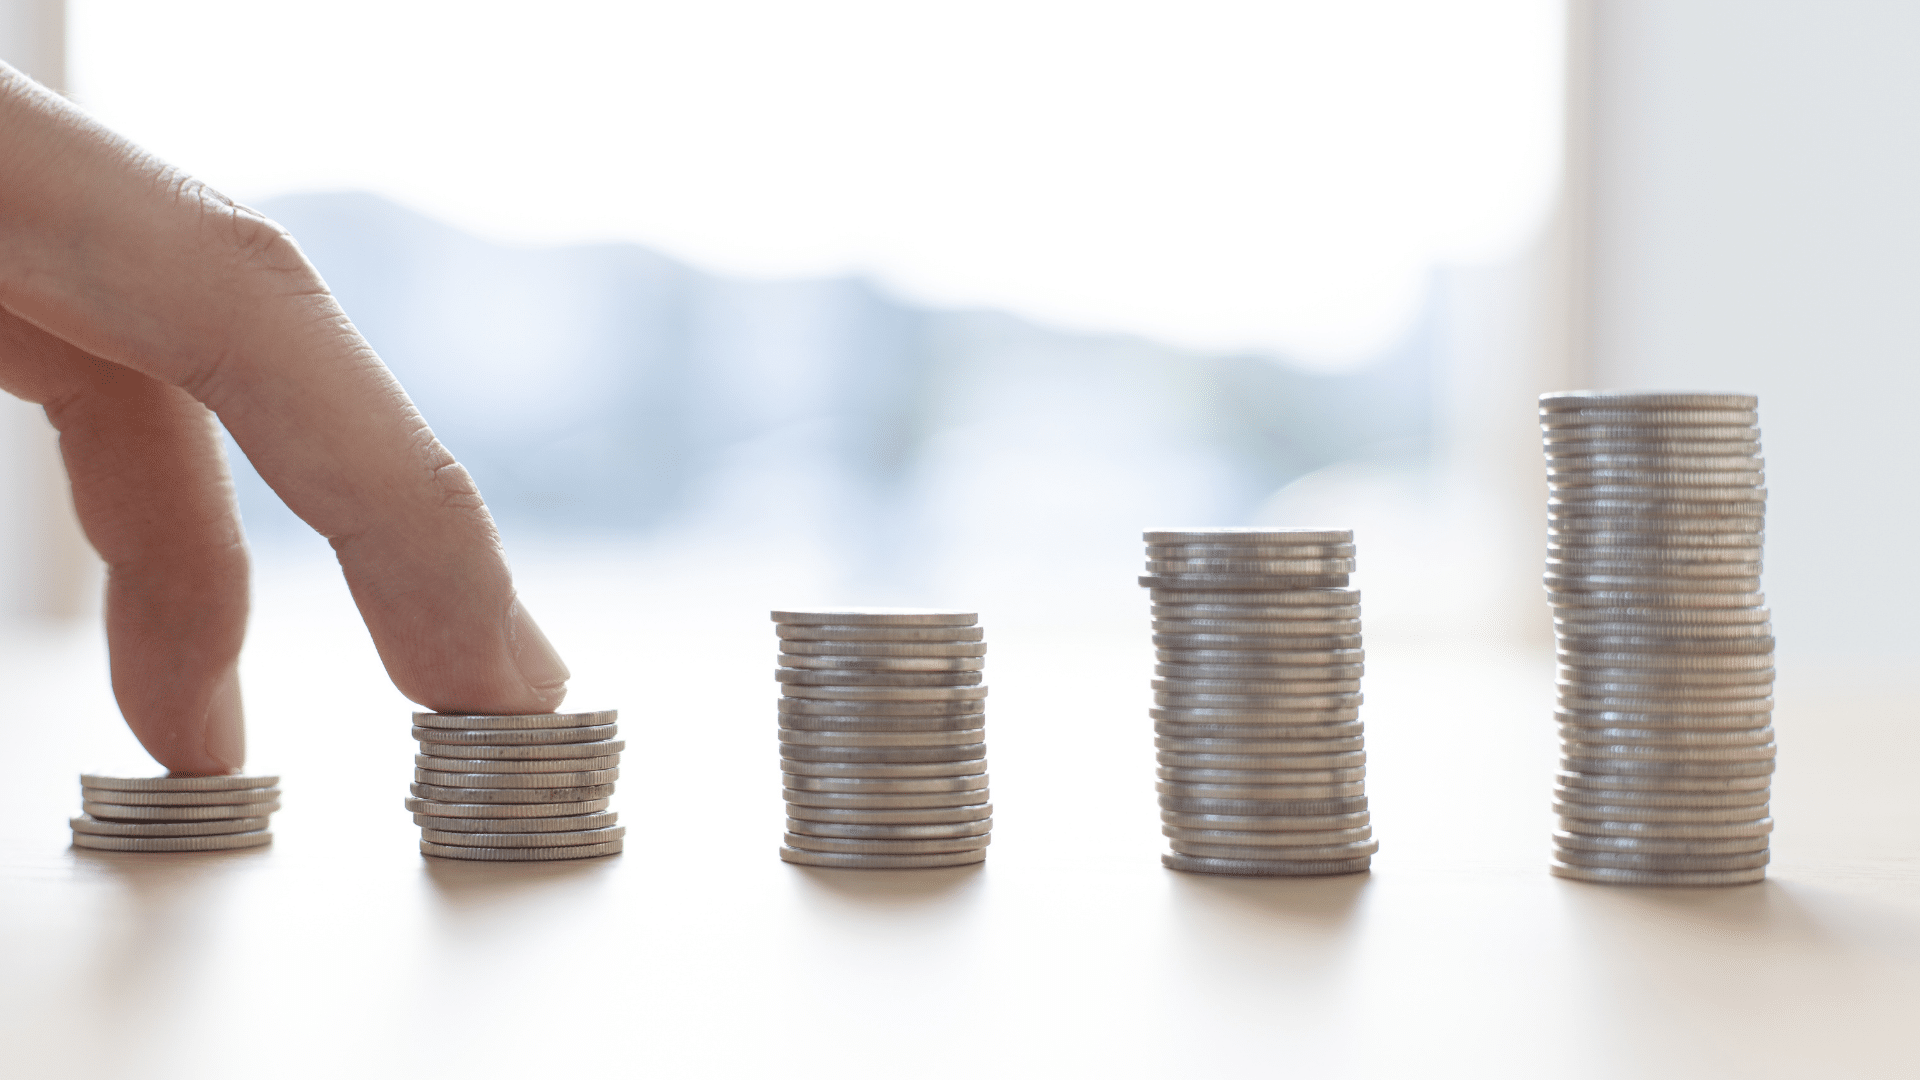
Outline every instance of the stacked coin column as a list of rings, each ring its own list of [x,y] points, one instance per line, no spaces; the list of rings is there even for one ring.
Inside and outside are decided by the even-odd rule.
[[[1365,794],[1360,682],[1363,658],[1358,590],[1346,589],[1355,554],[1350,530],[1211,528],[1148,531],[1148,573],[1139,580],[1151,590],[1156,663],[1152,717],[1155,726],[1163,831],[1172,841],[1162,863],[1178,870],[1254,876],[1324,875],[1365,871],[1378,845],[1371,832]]]
[[[415,713],[413,735],[420,744],[411,796],[405,803],[423,832],[419,850],[429,856],[477,861],[543,861],[598,857],[622,852],[624,829],[608,806],[615,789],[624,742],[617,738],[616,710],[583,713],[494,716]]]
[[[900,869],[956,866],[984,861],[992,824],[984,736],[984,640],[975,613],[877,608],[772,612],[781,649],[778,666],[780,751],[788,818],[781,859],[802,865],[863,869]]]
[[[1765,494],[1754,397],[1728,394],[1623,394],[1582,392],[1543,395],[1540,406],[1550,484],[1546,587],[1554,609],[1560,671],[1558,716],[1564,755],[1557,786],[1554,875],[1591,882],[1656,885],[1727,885],[1760,881],[1768,860],[1769,790],[1775,750],[1771,720],[1774,640],[1760,585]]]
[[[80,777],[83,815],[70,819],[74,847],[122,851],[163,852],[230,850],[270,844],[270,815],[280,808],[278,776],[141,777],[129,778],[85,773]]]

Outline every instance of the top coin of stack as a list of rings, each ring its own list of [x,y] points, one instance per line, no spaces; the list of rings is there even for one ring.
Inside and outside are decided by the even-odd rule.
[[[83,773],[80,778],[84,813],[70,820],[74,846],[93,849],[152,852],[208,851],[247,848],[270,843],[269,818],[280,807],[278,777],[234,775],[195,777],[172,776],[132,778]]]
[[[1147,531],[1147,571],[1139,582],[1151,589],[1156,665],[1154,717],[1163,826],[1173,851],[1162,863],[1179,870],[1257,876],[1323,875],[1364,871],[1376,849],[1365,798],[1365,754],[1359,711],[1363,658],[1358,590],[1346,589],[1355,554],[1351,530],[1203,528]]]
[[[779,703],[780,746],[788,819],[781,859],[803,865],[866,869],[906,869],[964,865],[984,861],[992,824],[984,740],[984,640],[974,612],[864,608],[772,612],[781,649],[776,677],[784,693]]]
[[[565,714],[461,715],[415,712],[413,735],[420,744],[411,796],[405,803],[422,829],[421,852],[429,856],[476,861],[546,861],[601,857],[622,852],[624,828],[607,808],[615,788],[624,741],[617,739],[617,710]]]
[[[1560,676],[1558,717],[1564,753],[1555,798],[1560,821],[1552,872],[1571,879],[1618,884],[1723,885],[1760,881],[1768,861],[1769,791],[1776,750],[1771,723],[1774,639],[1760,584],[1766,491],[1754,396],[1734,394],[1569,392],[1542,395],[1540,412],[1550,485],[1546,586],[1555,614]]]

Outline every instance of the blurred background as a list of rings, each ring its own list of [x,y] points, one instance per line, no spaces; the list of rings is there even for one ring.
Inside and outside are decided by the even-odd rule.
[[[1539,589],[1544,489],[1531,399],[1557,388],[1705,388],[1759,392],[1772,491],[1767,575],[1784,657],[1859,656],[1904,666],[1915,649],[1912,478],[1892,466],[1920,380],[1920,66],[1920,9],[1858,0],[1459,0],[1447,3],[812,3],[286,3],[0,0],[0,57],[60,89],[117,131],[287,225],[490,501],[526,591],[620,579],[692,602],[723,592],[754,608],[801,602],[964,605],[1061,628],[1141,613],[1139,530],[1172,523],[1355,527],[1371,639],[1437,648],[1467,640],[1544,650],[1549,620]],[[98,573],[73,528],[45,420],[11,400],[0,415],[0,609],[13,621],[95,620]],[[332,579],[327,546],[282,508],[235,450],[234,469],[263,597]]]

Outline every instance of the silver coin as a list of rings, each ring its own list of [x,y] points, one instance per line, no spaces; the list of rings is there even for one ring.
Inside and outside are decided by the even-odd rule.
[[[1707,792],[1703,793],[1673,792],[1646,792],[1573,788],[1556,785],[1552,793],[1558,801],[1600,807],[1636,806],[1651,809],[1735,809],[1745,811],[1761,808],[1762,813],[1770,798],[1770,791]]]
[[[419,727],[412,728],[412,738],[424,744],[447,745],[483,745],[501,747],[568,745],[608,741],[618,734],[618,725],[601,725],[592,727],[557,729],[494,730],[459,731]]]
[[[1755,585],[1765,566],[1758,559],[1738,562],[1692,562],[1634,559],[1605,561],[1595,558],[1566,559],[1549,556],[1544,563],[1551,580],[1664,580],[1691,579],[1686,588],[1718,587],[1723,579],[1735,579],[1746,584],[1739,591],[1745,591]]]
[[[849,717],[798,715],[783,715],[779,717],[779,730],[783,735],[812,734],[861,734],[874,736],[976,733],[982,731],[983,714],[975,712],[945,717],[899,717],[877,716]]]
[[[1318,819],[1349,814],[1368,810],[1365,795],[1339,798],[1274,800],[1197,798],[1161,794],[1157,802],[1163,812],[1171,811],[1189,815],[1207,815],[1261,817],[1296,817]]]
[[[1379,844],[1377,838],[1321,847],[1301,848],[1285,848],[1204,843],[1172,839],[1168,846],[1177,854],[1194,857],[1232,860],[1263,861],[1271,859],[1283,859],[1290,861],[1344,860],[1370,856],[1378,852]]]
[[[603,812],[547,817],[504,818],[472,818],[414,813],[414,823],[426,830],[442,833],[450,832],[488,834],[511,833],[582,833],[608,828],[617,824],[618,812]]]
[[[1563,711],[1588,713],[1629,712],[1634,714],[1702,717],[1714,715],[1749,716],[1770,714],[1773,702],[1771,696],[1745,699],[1704,701],[1659,701],[1637,696],[1632,698],[1621,696],[1578,698],[1559,694],[1557,703]]]
[[[808,851],[782,846],[779,851],[780,859],[790,863],[816,867],[840,869],[925,869],[968,865],[985,862],[985,849],[934,854],[906,855],[876,855],[833,853]]]
[[[1349,543],[1317,544],[1270,544],[1233,542],[1220,543],[1146,544],[1147,558],[1155,560],[1213,559],[1351,559],[1356,553],[1356,545]]]
[[[71,834],[72,845],[77,848],[129,852],[197,852],[244,849],[262,846],[272,842],[272,832],[265,830],[216,835],[163,837],[136,837],[101,835],[77,831]]]
[[[1370,814],[1365,809],[1353,812],[1317,816],[1297,815],[1284,816],[1187,813],[1162,809],[1163,828],[1177,828],[1200,832],[1224,831],[1238,834],[1281,832],[1340,832],[1358,829],[1370,824]]]
[[[136,792],[214,792],[250,789],[275,788],[279,782],[279,777],[274,775],[252,776],[235,775],[211,776],[118,777],[94,773],[84,773],[79,776],[83,788]]]
[[[960,746],[902,748],[836,747],[799,746],[782,742],[781,753],[784,760],[812,763],[877,764],[921,764],[950,763],[983,759],[986,751],[984,742]]]
[[[1242,786],[1320,784],[1341,784],[1359,782],[1365,778],[1365,767],[1313,770],[1266,770],[1190,768],[1157,766],[1154,774],[1161,780],[1190,784]]]
[[[1742,854],[1765,850],[1769,842],[1765,836],[1712,840],[1674,840],[1631,837],[1594,837],[1561,831],[1554,833],[1555,846],[1565,850],[1663,855],[1715,855]]]
[[[888,856],[910,856],[982,850],[991,844],[990,833],[975,836],[921,839],[860,839],[825,837],[789,832],[783,835],[783,844],[792,849],[809,852]]]
[[[415,796],[404,801],[407,810],[418,815],[496,820],[511,819],[555,818],[600,813],[607,810],[610,801],[608,797],[539,804],[464,803]]]
[[[196,822],[266,817],[281,808],[279,801],[202,806],[148,806],[82,801],[82,811],[97,820],[121,822]]]
[[[1283,726],[1221,724],[1194,724],[1169,721],[1157,721],[1153,724],[1155,735],[1173,739],[1199,739],[1278,741],[1297,740],[1307,742],[1363,737],[1364,724],[1356,720],[1324,725],[1305,725]]]
[[[1587,410],[1597,408],[1636,410],[1731,410],[1751,413],[1757,410],[1758,399],[1756,395],[1733,393],[1609,391],[1598,390],[1546,392],[1539,396],[1539,406],[1542,411]]]
[[[73,832],[104,836],[158,838],[222,835],[262,831],[268,828],[270,819],[266,816],[193,822],[117,822],[98,819],[87,813],[70,819],[70,826]]]
[[[1157,649],[1156,660],[1163,663],[1180,664],[1312,666],[1362,666],[1365,656],[1363,649],[1256,652],[1240,650]]]
[[[1560,617],[1554,619],[1554,627],[1559,640],[1620,637],[1658,643],[1662,646],[1682,642],[1745,641],[1773,636],[1771,622],[1725,625],[1697,625],[1631,621],[1622,619],[1573,619]]]
[[[1682,778],[1588,774],[1563,770],[1555,775],[1555,780],[1560,786],[1593,790],[1622,790],[1696,792],[1731,791],[1767,791],[1770,787],[1770,778],[1766,776],[1703,778]]]
[[[586,845],[555,847],[489,847],[442,845],[421,840],[420,851],[424,855],[440,858],[470,861],[554,861],[602,857],[620,853],[623,849],[623,840]]]
[[[1361,620],[1357,618],[1318,620],[1294,619],[1278,620],[1187,618],[1157,618],[1152,621],[1155,634],[1225,634],[1254,637],[1343,636],[1361,633]]]
[[[903,659],[908,658],[977,658],[986,656],[987,647],[984,641],[953,643],[897,642],[846,642],[782,640],[781,653],[790,656],[852,657]],[[790,666],[803,666],[782,660]]]
[[[788,788],[781,795],[788,805],[788,816],[806,816],[795,809],[805,807],[852,810],[915,810],[975,806],[988,801],[988,789],[916,794],[854,794],[841,792],[805,791]]]
[[[884,840],[938,840],[988,835],[992,824],[991,818],[948,824],[904,825],[878,824],[874,825],[821,823],[789,817],[786,822],[787,833],[826,838]]]
[[[820,777],[783,773],[782,780],[789,790],[819,793],[840,793],[854,795],[915,795],[985,790],[989,777],[985,773],[957,776],[908,779],[867,779],[840,777]]]
[[[547,848],[598,845],[622,839],[627,831],[623,825],[599,828],[559,832],[530,832],[484,833],[422,829],[422,840],[436,845],[490,848]]]
[[[956,644],[981,642],[984,638],[984,629],[978,626],[962,627],[893,627],[838,625],[783,625],[775,626],[776,636],[783,641],[794,641],[887,644]]]
[[[591,758],[516,760],[501,760],[448,757],[426,754],[415,754],[416,768],[453,773],[484,773],[546,775],[562,771],[578,772],[611,769],[618,766],[621,756],[617,754]]]
[[[861,685],[799,685],[788,683],[782,686],[783,693],[790,697],[823,701],[844,702],[878,701],[895,702],[950,702],[983,700],[988,694],[988,686],[908,687]]]
[[[1686,454],[1716,456],[1747,454],[1759,456],[1764,448],[1758,428],[1734,426],[1720,429],[1726,433],[1723,437],[1705,439],[1689,438],[1666,433],[1651,434],[1639,432],[1630,437],[1613,438],[1599,437],[1577,428],[1557,429],[1543,433],[1543,452],[1550,454],[1588,453],[1657,454]]]
[[[1555,398],[1550,402],[1543,399],[1540,414],[1542,428],[1600,423],[1621,423],[1639,425],[1705,424],[1729,424],[1752,425],[1757,423],[1757,400],[1750,398],[1738,405],[1719,407],[1697,405],[1654,407],[1638,396],[1609,398],[1575,399]]]
[[[1281,752],[1264,754],[1246,754],[1207,752],[1194,753],[1162,750],[1155,755],[1157,764],[1171,768],[1190,769],[1264,770],[1285,769],[1349,769],[1364,765],[1367,759],[1364,751],[1314,754]]]
[[[1371,836],[1370,825],[1344,829],[1300,831],[1270,831],[1195,829],[1163,824],[1162,833],[1171,839],[1191,843],[1282,849],[1324,847],[1367,841]],[[1185,851],[1189,854],[1206,854],[1198,851]]]
[[[1549,870],[1555,876],[1578,881],[1600,884],[1671,886],[1726,886],[1761,882],[1765,877],[1765,869],[1717,872],[1650,872],[1573,866],[1558,862],[1549,863]]]
[[[777,667],[774,680],[784,686],[837,686],[871,688],[916,687],[963,687],[979,685],[985,677],[981,671],[906,673],[835,670],[828,671]]]
[[[1727,714],[1705,715],[1683,713],[1653,714],[1612,710],[1561,710],[1555,712],[1556,722],[1583,726],[1615,726],[1651,729],[1686,730],[1744,730],[1771,724],[1771,710],[1748,714]]]
[[[902,733],[857,731],[852,732],[791,730],[783,727],[778,736],[782,744],[828,749],[874,749],[897,750],[915,748],[944,750],[984,743],[984,727],[977,727],[945,731],[909,732]]]
[[[1745,747],[1689,748],[1657,747],[1636,744],[1563,741],[1562,754],[1570,758],[1605,757],[1622,760],[1641,761],[1720,763],[1733,762],[1772,761],[1777,755],[1777,746],[1771,743]]]
[[[1195,783],[1157,780],[1154,788],[1160,794],[1174,798],[1266,802],[1304,801],[1361,796],[1365,791],[1364,782],[1312,784],[1251,784]]]
[[[1364,738],[1359,735],[1326,739],[1255,739],[1158,735],[1154,741],[1155,748],[1165,754],[1190,755],[1244,755],[1252,757],[1267,755],[1346,755],[1364,751]],[[1177,764],[1181,762],[1163,758],[1163,763]]]
[[[855,827],[904,827],[991,822],[992,804],[983,802],[957,806],[925,808],[855,809],[788,804],[787,811],[789,819],[824,825]]]
[[[1565,829],[1576,832],[1592,831],[1579,823],[1603,823],[1616,824],[1728,826],[1747,825],[1771,820],[1768,805],[1714,809],[1675,809],[1639,806],[1597,806],[1580,803],[1555,802],[1554,811]]]
[[[1701,611],[1762,609],[1765,605],[1765,593],[1712,593],[1663,588],[1651,591],[1614,589],[1610,588],[1568,592],[1547,591],[1547,601],[1562,614],[1599,609],[1660,605],[1676,611],[1689,610]]]
[[[93,801],[126,806],[228,806],[237,804],[276,801],[282,796],[280,788],[259,788],[228,790],[175,792],[171,791],[134,791],[105,789],[82,786],[82,801]]]
[[[1299,544],[1352,544],[1352,531],[1339,529],[1277,528],[1246,526],[1222,526],[1160,529],[1146,530],[1142,539],[1148,544],[1231,544],[1243,543],[1276,545]]]
[[[1701,705],[1734,706],[1726,711],[1744,712],[1767,708],[1771,700],[1772,683],[1725,687],[1661,687],[1620,683],[1570,683],[1562,681],[1556,684],[1556,699],[1559,703],[1576,707],[1593,702],[1603,702],[1614,708],[1637,708],[1643,705],[1679,706],[1690,710]]]
[[[1694,690],[1736,688],[1768,687],[1776,680],[1776,672],[1773,668],[1751,671],[1714,672],[1641,670],[1596,667],[1580,668],[1562,664],[1558,671],[1561,683],[1577,685],[1622,685],[1632,688],[1669,688]]]
[[[1729,839],[1768,835],[1773,830],[1772,818],[1749,822],[1709,823],[1601,821],[1561,818],[1558,823],[1561,830],[1577,834],[1607,837],[1637,837],[1651,839],[1699,840]]]
[[[1776,734],[1770,724],[1744,729],[1703,731],[1562,724],[1558,731],[1564,742],[1592,742],[1654,747],[1732,747],[1764,745],[1773,741]]]
[[[543,788],[485,788],[437,785],[416,782],[410,785],[410,793],[417,798],[457,804],[541,804],[576,803],[608,798],[614,793],[615,784],[606,784]]]
[[[1754,452],[1755,444],[1740,443],[1731,445],[1742,448],[1734,452],[1711,454],[1685,454],[1564,451],[1554,447],[1545,448],[1549,477],[1562,469],[1577,471],[1620,469],[1634,471],[1697,473],[1741,473],[1765,470],[1765,459]]]
[[[1159,663],[1154,668],[1154,675],[1185,680],[1221,680],[1237,682],[1356,680],[1364,674],[1364,664],[1329,664],[1308,666],[1252,663],[1246,664],[1201,664]]]
[[[948,701],[894,701],[838,702],[830,700],[816,701],[784,696],[776,701],[778,711],[785,716],[798,715],[853,718],[870,717],[901,718],[959,717],[973,714],[978,727],[978,715],[984,711],[985,703],[979,699]]]
[[[1221,574],[1144,574],[1137,578],[1139,586],[1155,589],[1190,591],[1277,590],[1317,587],[1343,587],[1349,583],[1349,574],[1292,575]]]
[[[978,672],[984,669],[984,657],[873,657],[805,655],[782,653],[777,658],[780,667],[828,672]]]
[[[1569,574],[1550,571],[1543,575],[1543,583],[1549,592],[1591,592],[1607,590],[1653,590],[1665,592],[1697,594],[1710,593],[1746,595],[1756,592],[1761,584],[1758,577],[1685,578],[1679,575],[1637,574]]]
[[[1301,696],[1312,697],[1360,692],[1360,679],[1246,680],[1162,677],[1152,679],[1152,686],[1156,691],[1175,694],[1221,694],[1239,696]]]
[[[1335,694],[1318,696],[1195,694],[1156,692],[1153,696],[1153,704],[1162,707],[1181,709],[1216,708],[1247,712],[1265,711],[1274,712],[1294,712],[1320,709],[1335,710],[1356,708],[1364,702],[1360,693]]]
[[[1615,543],[1583,536],[1577,539],[1556,541],[1550,538],[1547,548],[1548,561],[1585,566],[1631,565],[1649,563],[1663,565],[1719,564],[1744,567],[1762,562],[1763,550],[1759,537],[1747,536],[1744,543],[1713,546],[1694,544],[1679,546]]]
[[[438,757],[445,756],[471,761],[478,760],[527,763],[560,762],[616,758],[625,750],[626,741],[614,739],[593,742],[523,746],[498,746],[426,743],[422,745],[428,756]]]
[[[1563,636],[1556,643],[1556,654],[1562,661],[1585,667],[1593,666],[1707,672],[1764,671],[1773,668],[1774,642],[1770,636],[1718,641],[1673,641],[1669,639],[1647,638],[1642,645],[1639,634]]]
[[[1322,876],[1366,872],[1370,866],[1370,856],[1347,860],[1312,861],[1232,860],[1207,858],[1170,853],[1161,855],[1163,865],[1173,870],[1233,876]]]
[[[620,769],[614,768],[587,771],[524,773],[491,773],[447,772],[416,768],[413,775],[419,783],[451,788],[480,789],[548,789],[611,785],[619,779]]]
[[[880,626],[891,627],[972,627],[978,622],[977,613],[934,609],[902,608],[848,608],[798,611],[773,611],[770,616],[775,623],[799,625]]]
[[[501,715],[445,714],[430,712],[412,713],[414,727],[446,729],[465,731],[488,730],[524,730],[578,728],[613,725],[618,719],[618,710],[545,714]]]
[[[1550,527],[1547,536],[1550,549],[1556,545],[1574,548],[1594,547],[1660,551],[1681,554],[1694,549],[1739,549],[1760,550],[1764,545],[1764,536],[1745,529],[1724,533],[1656,529],[1600,530],[1589,528],[1567,529]]]
[[[1696,763],[1650,762],[1601,757],[1572,758],[1566,757],[1560,763],[1563,769],[1589,776],[1655,777],[1681,779],[1767,777],[1775,771],[1776,762]]]
[[[1151,574],[1182,575],[1309,575],[1314,576],[1351,574],[1355,568],[1355,559],[1348,558],[1158,558],[1148,557],[1143,568]]]
[[[932,763],[857,763],[797,761],[783,756],[780,760],[783,773],[797,776],[884,779],[940,778],[961,776],[984,775],[988,765],[984,758]]]
[[[1308,651],[1325,651],[1360,648],[1363,637],[1359,634],[1293,637],[1221,634],[1168,634],[1155,632],[1150,639],[1156,648],[1257,652]]]
[[[1767,865],[1771,854],[1766,850],[1741,854],[1709,856],[1661,855],[1634,853],[1599,852],[1570,848],[1556,848],[1555,856],[1558,861],[1569,866],[1665,872],[1707,872],[1751,869]]]
[[[1257,590],[1221,590],[1178,588],[1153,588],[1148,595],[1154,605],[1298,606],[1302,608],[1359,606],[1362,602],[1362,590],[1348,587],[1319,587],[1315,586]]]
[[[1178,708],[1156,707],[1149,709],[1149,717],[1156,720],[1190,725],[1195,724],[1223,726],[1237,730],[1244,727],[1259,727],[1280,730],[1304,727],[1334,727],[1358,723],[1358,709],[1354,707],[1308,710],[1252,710],[1232,708]],[[1303,733],[1297,737],[1322,737],[1323,732]],[[1335,734],[1357,733],[1359,729],[1353,728]],[[1289,734],[1280,737],[1296,737]]]

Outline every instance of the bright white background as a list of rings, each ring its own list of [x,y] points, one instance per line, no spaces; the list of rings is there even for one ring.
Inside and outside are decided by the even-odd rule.
[[[1076,0],[901,3],[888,0],[484,3],[75,0],[71,7],[72,90],[107,123],[243,201],[302,190],[373,190],[482,235],[524,242],[635,239],[723,273],[784,276],[863,271],[921,301],[998,306],[1077,328],[1138,332],[1184,346],[1275,348],[1321,364],[1358,360],[1402,331],[1435,264],[1496,258],[1530,237],[1548,203],[1557,140],[1559,5],[1545,0],[1152,3]]]

